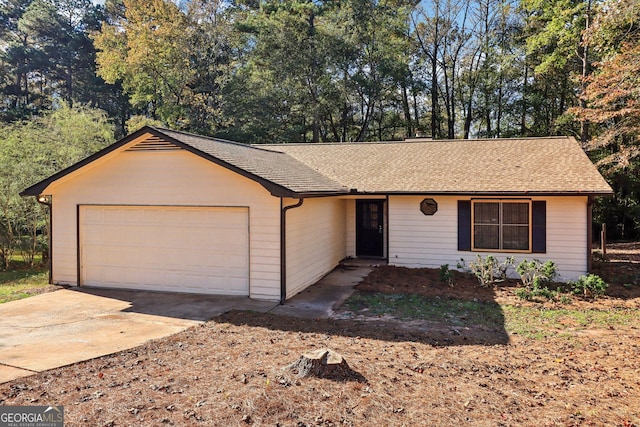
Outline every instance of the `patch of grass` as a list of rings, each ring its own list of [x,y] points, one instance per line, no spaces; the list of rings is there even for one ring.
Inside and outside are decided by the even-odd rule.
[[[439,322],[449,326],[482,326],[492,328],[504,328],[507,333],[535,339],[543,339],[549,336],[560,337],[571,337],[566,331],[594,328],[612,328],[640,323],[640,309],[616,309],[602,310],[592,309],[580,310],[519,307],[488,302],[422,296],[413,294],[392,294],[372,292],[355,292],[345,303],[344,307],[358,314],[377,316],[387,315],[404,320],[423,320]]]
[[[542,338],[549,335],[558,335],[568,328],[580,330],[591,328],[612,328],[640,323],[640,309],[620,309],[614,308],[607,310],[588,309],[584,310],[533,308],[509,306],[503,306],[505,321],[505,328],[509,333],[516,334],[531,338]]]
[[[23,265],[27,265],[24,260],[23,253],[19,251],[15,251],[12,255],[10,259],[11,263],[14,264]],[[42,254],[37,252],[34,256],[34,263],[37,264],[42,264]]]
[[[404,320],[415,319],[442,322],[451,326],[487,326],[492,327],[503,324],[504,320],[501,308],[497,303],[472,301],[457,299],[427,297],[413,294],[396,294],[360,292],[355,292],[345,303],[345,307],[354,312],[364,312],[375,316],[388,315]]]
[[[0,303],[8,302],[24,298],[32,295],[24,291],[31,289],[48,286],[48,274],[46,270],[42,268],[36,269],[11,270],[5,271],[0,271]]]

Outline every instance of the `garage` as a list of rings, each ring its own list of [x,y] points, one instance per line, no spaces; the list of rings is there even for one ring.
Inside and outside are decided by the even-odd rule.
[[[130,206],[97,206],[85,205],[79,207],[79,226],[80,284],[89,287],[97,287],[247,296],[249,292],[249,209],[244,207]]]

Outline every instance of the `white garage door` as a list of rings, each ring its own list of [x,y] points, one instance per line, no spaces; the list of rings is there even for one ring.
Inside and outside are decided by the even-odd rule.
[[[248,208],[207,207],[121,206],[80,206],[81,284],[87,286],[231,295],[249,295],[249,253]]]

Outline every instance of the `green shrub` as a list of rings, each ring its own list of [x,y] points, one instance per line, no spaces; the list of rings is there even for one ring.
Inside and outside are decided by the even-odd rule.
[[[577,281],[570,283],[571,288],[571,292],[576,295],[580,295],[588,297],[596,297],[604,294],[608,288],[608,284],[601,278],[597,275],[593,274],[588,275],[579,277]]]
[[[542,297],[546,299],[551,301],[555,301],[558,295],[557,291],[550,290],[549,288],[545,286],[546,287],[535,287],[532,291],[535,297],[536,296]]]
[[[524,300],[531,301],[532,297],[531,291],[525,288],[516,288],[514,292],[517,297]]]
[[[541,289],[543,284],[553,281],[557,275],[557,267],[553,261],[548,261],[544,263],[535,259],[529,262],[526,259],[520,262],[516,268],[516,272],[520,275],[521,280],[525,287],[531,290],[536,289]]]
[[[568,295],[564,294],[560,294],[559,299],[560,297],[560,303],[565,304],[569,304],[571,301],[570,297]]]
[[[535,286],[531,289],[527,288],[517,288],[514,292],[517,297],[529,301],[533,301],[536,297],[540,297],[550,301],[556,301],[559,296],[560,296],[560,292],[552,290],[547,287],[539,287]],[[561,302],[566,303],[566,298],[561,298]]]
[[[446,283],[450,286],[453,286],[453,276],[448,264],[444,264],[440,266],[439,271],[439,280],[444,283]]]
[[[508,270],[513,266],[515,261],[513,257],[508,257],[501,263],[492,255],[487,255],[484,259],[481,255],[477,255],[476,260],[465,265],[464,259],[461,259],[461,263],[458,263],[458,268],[464,268],[476,277],[482,287],[487,287],[499,282],[506,280],[508,274]]]

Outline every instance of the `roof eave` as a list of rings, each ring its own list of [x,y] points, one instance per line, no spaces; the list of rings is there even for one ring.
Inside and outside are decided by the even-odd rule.
[[[294,198],[316,198],[327,197],[342,196],[350,194],[347,189],[339,191],[322,191],[300,192],[296,192]]]
[[[615,195],[613,191],[527,191],[439,191],[354,191],[350,191],[349,195],[395,195],[400,196],[405,195],[409,196],[414,195],[429,195],[452,196],[483,196],[487,197],[492,196],[509,196],[511,197],[518,196],[592,196],[596,197],[603,196],[610,196]]]

